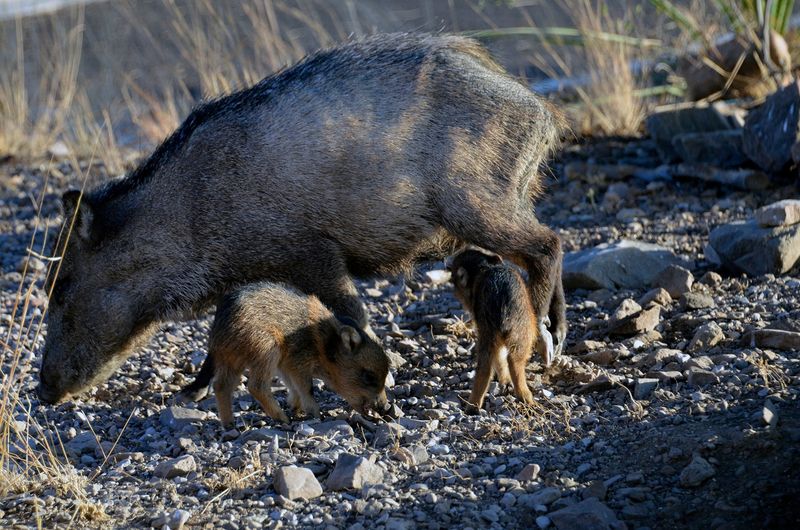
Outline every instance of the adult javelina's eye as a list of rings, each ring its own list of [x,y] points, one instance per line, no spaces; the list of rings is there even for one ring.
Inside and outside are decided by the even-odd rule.
[[[63,304],[65,295],[68,290],[70,283],[70,279],[66,277],[57,278],[54,285],[53,284],[52,297],[57,304]]]

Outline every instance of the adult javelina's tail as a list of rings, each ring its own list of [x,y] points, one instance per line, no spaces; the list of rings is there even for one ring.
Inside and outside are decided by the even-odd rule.
[[[194,381],[183,387],[177,396],[177,401],[181,403],[196,402],[202,399],[207,395],[209,386],[213,378],[215,372],[215,368],[213,356],[207,355],[203,363],[200,371]]]

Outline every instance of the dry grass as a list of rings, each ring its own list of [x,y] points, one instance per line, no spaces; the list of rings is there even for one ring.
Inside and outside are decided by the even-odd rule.
[[[309,51],[338,42],[353,34],[377,30],[374,20],[359,20],[366,8],[349,9],[320,0],[243,0],[235,3],[212,0],[162,0],[151,3],[145,11],[135,0],[120,0],[101,11],[110,21],[99,20],[96,8],[66,10],[51,16],[0,23],[0,158],[9,155],[24,159],[40,157],[59,139],[80,157],[92,147],[91,138],[102,138],[102,158],[112,175],[124,171],[130,156],[120,145],[146,149],[166,137],[198,101],[248,86],[304,56]],[[575,51],[545,43],[532,54],[537,64],[557,76],[589,72],[592,82],[578,93],[588,113],[581,128],[608,134],[637,132],[642,114],[642,99],[636,95],[641,83],[628,67],[641,51],[635,43],[643,39],[606,39],[610,32],[631,33],[626,21],[614,18],[595,0],[572,0],[551,10],[567,12],[588,45],[576,49],[580,60],[572,61]],[[502,8],[526,19],[531,28],[536,25],[528,5]],[[487,10],[470,2],[481,21],[478,25],[497,27]],[[109,25],[131,34],[119,39]],[[460,28],[451,7],[451,30]],[[133,45],[142,53],[130,53]],[[383,9],[386,19],[393,16]]]
[[[15,494],[39,494],[51,488],[58,496],[73,499],[71,519],[99,523],[106,519],[103,507],[91,501],[86,494],[86,487],[91,479],[77,471],[70,463],[57,429],[49,423],[41,409],[34,409],[27,394],[21,392],[21,387],[30,367],[21,363],[24,354],[34,350],[40,342],[46,310],[37,319],[30,314],[31,302],[37,283],[30,273],[26,264],[22,272],[22,277],[9,318],[7,336],[1,338],[3,371],[0,383],[0,475],[0,496]],[[37,232],[42,231],[47,241],[48,226],[42,227],[38,217],[29,245],[28,257],[44,254],[44,248],[34,248]],[[42,527],[37,503],[33,503],[34,510],[30,517]],[[60,260],[50,260],[49,266],[57,276]],[[69,237],[73,222],[67,224],[65,237]],[[44,191],[36,204],[41,208]]]
[[[238,469],[233,469],[229,467],[220,467],[215,477],[203,479],[204,484],[211,492],[219,492],[203,507],[202,514],[217,502],[236,491],[256,485],[263,482],[263,477],[268,470],[263,467],[258,451],[251,451],[247,453],[247,458],[243,466]]]
[[[250,85],[306,55],[309,51],[346,38],[349,32],[332,14],[321,18],[325,10],[318,1],[276,2],[269,0],[245,0],[238,2],[161,0],[152,4],[145,13],[135,0],[124,0],[106,8],[126,30],[136,33],[127,40],[147,49],[147,60],[129,60],[130,50],[115,49],[114,35],[98,35],[97,22],[86,20],[85,8],[77,8],[42,17],[0,23],[0,157],[11,156],[22,159],[40,158],[58,141],[64,142],[76,156],[86,156],[94,138],[101,138],[103,161],[112,173],[124,171],[127,158],[112,125],[121,122],[127,126],[128,142],[132,133],[152,146],[168,135],[199,100],[218,96]],[[160,66],[157,72],[149,72],[147,61]],[[114,63],[128,60],[131,65]]]
[[[448,333],[460,338],[466,338],[473,339],[477,336],[472,320],[466,320],[459,316],[455,317],[455,322],[447,325],[445,329]]]
[[[527,438],[538,436],[543,436],[551,440],[562,440],[568,438],[571,431],[570,422],[572,418],[572,411],[568,404],[556,400],[537,398],[530,405],[515,399],[510,406],[512,412],[511,429],[517,436],[521,433]]]
[[[0,119],[0,155],[7,153],[23,156],[39,156],[65,132],[78,88],[77,79],[83,45],[83,10],[76,10],[68,21],[47,17],[27,34],[34,37],[28,42],[19,19],[8,34],[0,33],[0,42],[13,43],[13,46],[4,46],[0,56]]]
[[[588,76],[586,84],[577,84],[574,89],[580,104],[569,109],[574,130],[582,134],[619,135],[635,135],[641,132],[641,128],[647,109],[641,93],[646,88],[646,80],[632,70],[634,63],[648,58],[642,48],[623,41],[598,37],[605,35],[629,35],[634,31],[630,21],[632,15],[629,11],[624,19],[611,17],[604,1],[570,0],[564,7],[571,15],[574,25],[584,37],[584,44],[567,52],[563,47],[548,41],[542,42],[541,50],[533,54],[533,62],[553,78]],[[536,23],[528,16],[527,21],[532,27]]]
[[[755,366],[763,382],[763,386],[768,390],[773,391],[777,390],[781,391],[786,390],[790,378],[785,374],[783,370],[771,363],[768,355],[763,352],[754,352],[747,357],[747,361]]]

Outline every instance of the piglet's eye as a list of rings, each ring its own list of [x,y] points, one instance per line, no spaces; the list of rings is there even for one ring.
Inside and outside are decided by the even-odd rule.
[[[369,370],[362,370],[360,376],[362,384],[367,387],[374,388],[378,386],[377,375]]]

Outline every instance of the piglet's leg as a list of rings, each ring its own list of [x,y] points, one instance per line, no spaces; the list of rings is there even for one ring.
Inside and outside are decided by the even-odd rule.
[[[241,374],[235,372],[224,366],[217,369],[213,384],[220,421],[225,428],[229,429],[234,427],[234,420],[232,404],[232,396],[233,392],[240,382]]]
[[[308,415],[312,417],[320,417],[320,409],[313,397],[312,390],[312,382],[310,377],[304,377],[295,374],[291,376],[286,377],[286,382],[291,394],[292,406],[297,410],[302,409]]]
[[[274,396],[271,389],[271,377],[262,377],[260,374],[251,374],[248,383],[248,389],[250,392],[261,405],[267,415],[274,419],[283,423],[289,423],[289,419]]]

